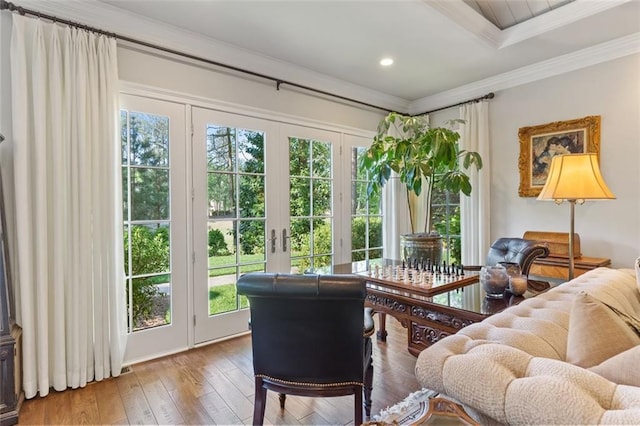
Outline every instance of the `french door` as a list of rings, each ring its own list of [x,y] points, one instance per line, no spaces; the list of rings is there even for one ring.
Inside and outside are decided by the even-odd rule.
[[[335,260],[336,234],[336,212],[339,208],[335,187],[339,170],[337,166],[339,134],[307,127],[286,125],[273,121],[193,107],[193,211],[195,344],[229,336],[248,330],[248,301],[236,294],[235,283],[241,274],[257,271],[278,272],[330,271]]]
[[[178,351],[188,347],[187,320],[188,316],[188,277],[187,208],[186,159],[185,142],[186,134],[185,117],[186,107],[180,104],[135,96],[121,95],[120,125],[122,148],[122,163],[124,238],[128,337],[125,355],[125,364],[164,354]]]
[[[376,212],[361,205],[363,183],[355,171],[357,156],[353,150],[356,145],[367,144],[368,140],[335,132],[138,96],[122,94],[121,99],[121,121],[124,234],[129,337],[124,362],[133,362],[185,349],[194,345],[248,331],[248,300],[237,295],[235,284],[240,275],[254,271],[331,273],[338,264],[341,272],[351,272],[351,261],[369,259],[369,251],[375,255],[376,242],[368,242],[369,234],[379,232],[379,226],[365,216]],[[351,253],[351,227],[358,222],[358,254]]]

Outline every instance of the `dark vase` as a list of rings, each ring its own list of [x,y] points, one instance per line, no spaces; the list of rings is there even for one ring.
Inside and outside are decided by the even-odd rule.
[[[412,234],[406,234],[400,236],[401,252],[404,260],[410,259],[422,261],[426,261],[430,259],[432,264],[437,265],[441,263],[443,250],[442,241],[442,237],[436,233],[416,233]]]

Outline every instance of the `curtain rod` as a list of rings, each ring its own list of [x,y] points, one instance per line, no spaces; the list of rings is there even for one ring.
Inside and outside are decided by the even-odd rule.
[[[59,23],[115,38],[119,40],[125,41],[168,53],[220,67],[237,72],[272,81],[276,83],[276,90],[280,90],[280,86],[284,84],[301,89],[335,98],[387,112],[391,112],[393,110],[351,98],[278,78],[227,64],[211,60],[184,52],[153,44],[147,42],[89,26],[75,22],[63,19],[37,11],[17,6],[10,2],[4,0],[0,0],[0,10],[8,10],[12,12],[16,12],[22,15],[29,15],[49,20],[55,23]]]
[[[480,97],[464,101],[454,104],[438,108],[420,113],[421,114],[414,114],[417,115],[422,115],[431,113],[439,111],[457,106],[463,105],[465,104],[479,102],[485,100],[493,99],[496,95],[492,92],[489,93],[484,95]]]

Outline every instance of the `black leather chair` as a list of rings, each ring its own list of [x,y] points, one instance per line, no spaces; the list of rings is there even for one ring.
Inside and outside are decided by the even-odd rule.
[[[485,264],[492,266],[496,265],[501,262],[516,263],[520,266],[523,275],[528,276],[532,263],[538,258],[543,258],[548,256],[549,250],[546,243],[514,237],[507,237],[497,239],[492,243],[487,255]],[[535,280],[528,280],[528,285],[534,290],[540,291],[548,288],[549,283]],[[474,270],[479,270],[482,266],[465,266],[465,269]]]
[[[363,393],[366,415],[370,416],[373,369],[371,354],[372,348],[370,336],[373,332],[373,322],[370,310],[364,311],[364,301],[366,293],[365,282],[362,278],[352,275],[303,275],[260,273],[250,273],[240,277],[237,283],[238,294],[247,296],[250,302],[253,360],[255,384],[254,426],[263,424],[267,389],[280,393],[280,405],[283,410],[287,394],[316,397],[354,395],[354,421],[357,426],[363,422]]]
[[[546,243],[518,238],[500,238],[493,242],[489,250],[486,260],[486,265],[495,265],[501,262],[517,263],[520,267],[523,275],[528,276],[532,264],[535,259],[547,257],[550,252]]]

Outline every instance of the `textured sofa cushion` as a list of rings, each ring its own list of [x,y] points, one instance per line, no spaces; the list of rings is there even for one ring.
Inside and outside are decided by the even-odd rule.
[[[508,309],[481,322],[465,327],[456,334],[442,339],[421,352],[416,363],[415,375],[422,386],[444,394],[462,403],[474,418],[484,424],[502,423],[517,424],[640,424],[640,387],[619,384],[584,368],[566,362],[567,346],[572,304],[577,295],[584,292],[606,298],[621,299],[614,301],[620,309],[640,313],[640,295],[634,269],[597,268]]]
[[[576,296],[573,302],[571,311],[567,347],[566,361],[585,368],[597,365],[609,358],[640,344],[640,336],[612,309],[588,293],[582,292]]]
[[[637,345],[604,361],[598,365],[588,369],[615,383],[640,387],[640,345]]]

